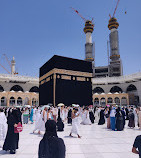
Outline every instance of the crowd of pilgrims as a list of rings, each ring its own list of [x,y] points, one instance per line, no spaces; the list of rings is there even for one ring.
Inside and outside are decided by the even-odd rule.
[[[16,127],[19,122],[23,125],[29,123],[33,124],[34,122],[35,127],[32,133],[38,132],[39,135],[41,132],[45,132],[44,136],[39,145],[39,149],[38,156],[40,158],[65,158],[65,145],[63,139],[57,137],[57,131],[64,131],[64,125],[71,124],[72,126],[69,136],[73,138],[74,134],[81,138],[79,130],[79,124],[86,125],[91,125],[95,123],[99,125],[107,124],[107,128],[116,131],[120,131],[124,130],[125,124],[128,123],[128,128],[134,128],[135,126],[141,129],[141,108],[139,107],[135,108],[131,106],[127,107],[110,106],[102,107],[92,107],[94,106],[82,107],[77,106],[75,107],[72,106],[68,107],[62,106],[60,107],[48,107],[42,108],[38,107],[26,108],[0,108],[0,142],[5,142],[0,144],[2,149],[6,151],[10,151],[10,154],[15,154],[18,148],[19,138],[19,133],[14,133],[14,127]]]

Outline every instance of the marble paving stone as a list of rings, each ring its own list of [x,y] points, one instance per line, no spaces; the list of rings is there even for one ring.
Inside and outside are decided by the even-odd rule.
[[[106,128],[106,124],[101,126],[97,125],[98,124],[90,125],[80,125],[80,135],[83,137],[79,140],[76,136],[72,138],[69,137],[70,129],[71,131],[71,126],[66,124],[65,123],[65,128],[64,132],[58,132],[58,136],[62,138],[63,138],[64,141],[66,146],[66,158],[138,158],[139,156],[134,154],[131,152],[133,143],[136,136],[141,134],[141,131],[137,129],[139,128],[131,129],[127,127],[126,127],[124,131],[112,131]],[[24,129],[22,133],[20,133],[20,137],[19,148],[16,154],[15,155],[11,155],[7,152],[2,151],[1,147],[0,149],[0,158],[38,158],[38,149],[39,143],[42,138],[44,133],[40,135],[36,134],[38,133],[33,134],[32,132],[34,128],[34,124],[27,124],[29,125],[24,125]]]

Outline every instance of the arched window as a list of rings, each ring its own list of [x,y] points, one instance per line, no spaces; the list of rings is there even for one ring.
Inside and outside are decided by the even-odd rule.
[[[116,105],[120,105],[120,100],[117,96],[114,100],[116,104]]]
[[[34,97],[32,100],[32,106],[36,106],[36,99]]]
[[[32,87],[29,91],[30,92],[34,92],[39,93],[39,88],[36,86]]]
[[[22,106],[22,98],[20,97],[18,97],[17,101],[17,105]]]
[[[111,88],[110,92],[113,93],[117,93],[115,92],[122,93],[123,92],[121,88],[117,86],[115,86]]]
[[[106,99],[105,98],[101,98],[100,103],[100,104],[104,106],[105,104],[106,106]]]
[[[7,106],[6,99],[7,98],[3,97],[1,99],[1,106]]]
[[[3,92],[4,90],[4,89],[0,84],[0,92]]]
[[[94,104],[97,105],[99,105],[99,98],[95,98],[94,100]]]
[[[127,98],[126,97],[122,97],[121,102],[122,105],[127,105]]]
[[[113,103],[113,100],[110,96],[107,100],[108,105],[109,104]]]
[[[97,94],[105,93],[103,89],[100,87],[96,87],[95,89],[94,87],[93,93],[99,93]]]
[[[29,98],[27,96],[24,101],[24,105],[29,105]]]
[[[16,92],[20,91],[24,92],[22,87],[18,85],[13,86],[10,90],[11,92],[12,90]]]
[[[132,83],[131,85],[128,86],[126,91],[129,92],[137,91],[136,85],[135,87]]]
[[[15,104],[15,99],[16,98],[12,97],[10,99],[10,106],[16,105]]]

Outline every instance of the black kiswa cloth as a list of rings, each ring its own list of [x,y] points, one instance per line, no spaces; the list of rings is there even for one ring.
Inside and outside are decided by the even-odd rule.
[[[48,120],[46,123],[46,131],[43,138],[40,143],[39,145],[38,158],[65,158],[65,146],[64,141],[60,138],[58,138],[56,130],[56,122],[53,120]]]

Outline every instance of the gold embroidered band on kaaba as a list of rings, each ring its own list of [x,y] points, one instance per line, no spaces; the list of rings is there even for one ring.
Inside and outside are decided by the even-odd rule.
[[[49,81],[51,79],[49,78],[48,77],[54,74],[61,74],[62,75],[62,79],[71,80],[71,76],[76,76],[77,79],[75,80],[81,81],[85,81],[85,79],[86,77],[91,78],[92,78],[92,73],[84,72],[76,71],[61,69],[53,68],[55,69],[53,69],[47,73],[40,77],[39,82],[40,80],[40,84],[44,84],[44,83]],[[56,79],[56,75],[54,76]]]

